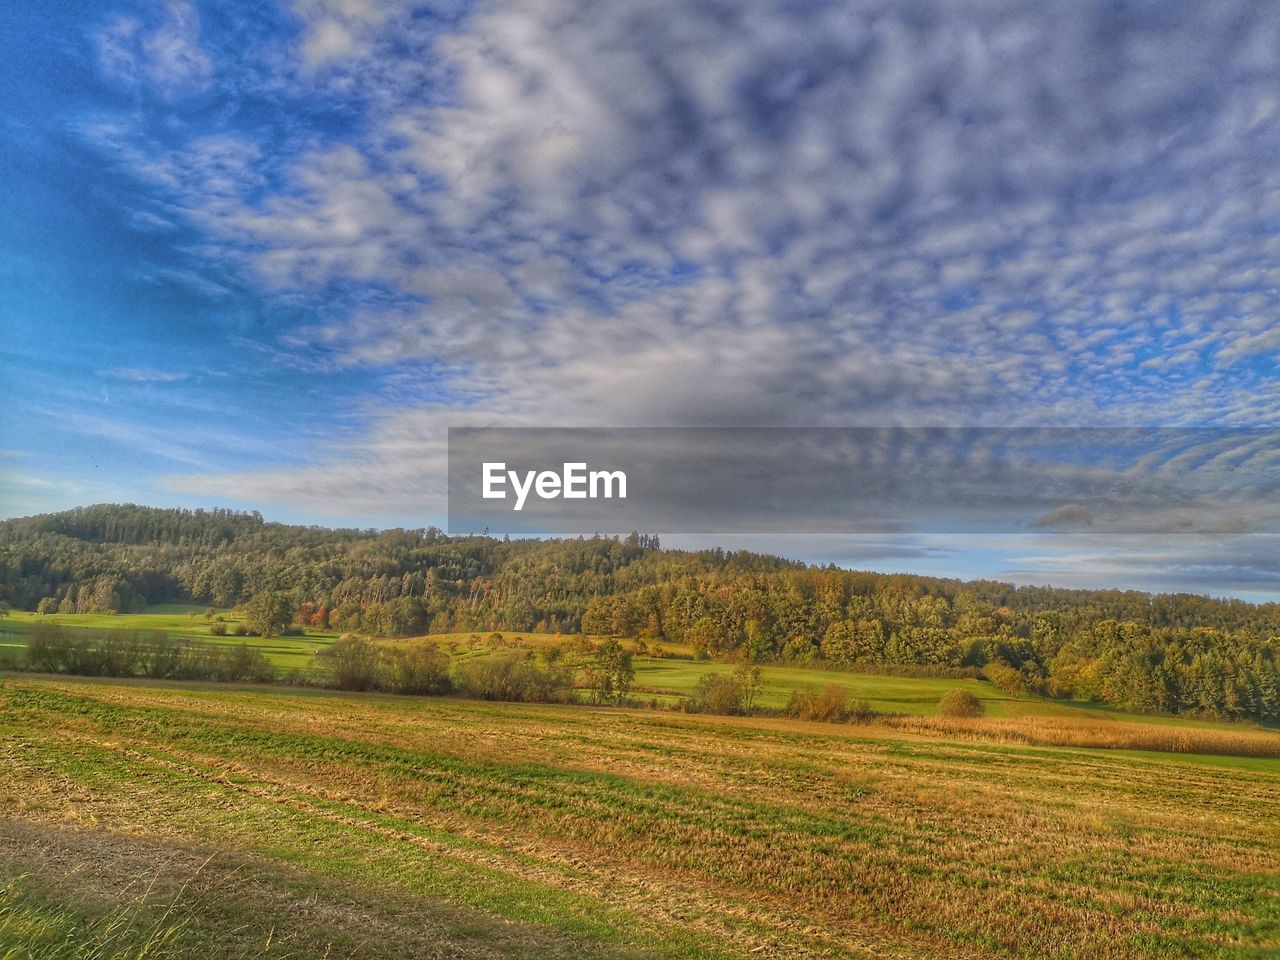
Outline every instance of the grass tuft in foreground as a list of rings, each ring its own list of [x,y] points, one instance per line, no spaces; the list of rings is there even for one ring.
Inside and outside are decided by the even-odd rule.
[[[66,907],[44,903],[30,895],[23,885],[23,878],[17,878],[0,890],[0,960],[172,960],[182,955],[177,951],[190,920],[178,908],[177,900],[155,915],[149,910],[146,895],[97,917],[88,917]]]

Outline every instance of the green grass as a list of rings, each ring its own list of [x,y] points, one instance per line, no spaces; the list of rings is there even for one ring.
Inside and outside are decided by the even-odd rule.
[[[1236,729],[1239,725],[1130,713],[1104,704],[1056,700],[1008,693],[983,680],[900,677],[890,675],[794,665],[763,666],[764,685],[755,702],[762,708],[779,709],[786,706],[794,692],[810,686],[823,687],[834,684],[843,688],[851,701],[864,701],[874,710],[881,713],[936,716],[940,697],[948,691],[959,688],[975,693],[989,717],[1053,717],[1084,719],[1102,719],[1216,729]],[[634,656],[633,700],[671,706],[694,695],[700,680],[708,674],[732,674],[734,664],[667,657]],[[486,633],[463,633],[381,641],[389,645],[432,643],[448,650],[457,662],[490,655]],[[575,638],[544,634],[505,632],[504,641],[535,649],[558,645],[572,647]],[[667,651],[676,652],[675,645],[662,644]],[[634,647],[634,641],[623,642]]]
[[[170,905],[162,909],[148,910],[145,898],[108,910],[86,915],[55,903],[45,902],[33,895],[21,876],[9,880],[0,890],[0,960],[165,960],[179,957],[187,920]]]
[[[143,614],[56,614],[40,615],[23,611],[14,611],[0,621],[0,649],[20,650],[25,647],[29,634],[40,624],[55,624],[72,631],[154,631],[215,644],[246,644],[259,650],[277,667],[284,671],[307,668],[314,654],[339,638],[337,632],[307,629],[303,637],[254,637],[214,636],[209,633],[211,621],[205,617],[205,607],[181,604],[162,604],[150,607]],[[215,615],[223,617],[229,631],[244,618],[227,609],[217,609]]]
[[[1103,704],[1052,700],[1006,693],[988,682],[976,680],[899,677],[789,665],[763,667],[764,687],[756,701],[762,708],[784,708],[794,691],[810,686],[840,685],[852,701],[864,701],[877,712],[929,716],[936,715],[939,698],[949,690],[959,688],[975,693],[989,717],[1032,717],[1093,718],[1170,725],[1231,729],[1231,724],[1129,713]],[[68,630],[152,630],[218,644],[247,644],[259,650],[281,671],[306,670],[315,654],[339,638],[336,631],[308,629],[303,637],[211,637],[204,606],[177,603],[154,605],[143,615],[55,614],[41,616],[28,612],[14,612],[0,621],[0,650],[23,648],[31,631],[39,622],[57,624]],[[701,678],[711,673],[731,673],[733,664],[683,659],[692,652],[679,644],[660,643],[673,658],[635,657],[635,700],[672,706],[693,695]],[[471,631],[382,641],[391,645],[432,643],[451,651],[456,661],[489,655],[488,638],[493,631]],[[502,631],[504,640],[539,650],[554,646],[573,647],[576,637],[545,633]],[[243,618],[228,609],[215,610],[231,628]],[[623,640],[624,645],[635,648],[635,640]]]
[[[1280,762],[986,743],[879,728],[692,716],[664,712],[485,703],[220,686],[7,677],[0,688],[0,808],[0,864],[17,863],[79,915],[120,887],[121,880],[166,869],[165,892],[211,852],[216,857],[199,884],[188,935],[208,960],[250,955],[270,937],[295,956],[692,958],[778,956],[1141,960],[1167,957],[1254,960],[1280,951]]]

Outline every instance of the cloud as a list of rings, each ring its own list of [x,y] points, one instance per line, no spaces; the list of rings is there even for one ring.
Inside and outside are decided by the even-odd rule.
[[[392,14],[405,12],[410,5],[396,0],[295,0],[293,10],[304,26],[302,51],[307,64],[314,68],[359,55],[367,55],[378,30]]]
[[[1120,543],[1109,537],[1056,536],[1021,544],[1014,540],[1003,543],[1004,548],[1012,551],[1008,568],[998,574],[1017,583],[1053,583],[1084,588],[1123,587],[1134,589],[1241,595],[1273,598],[1280,589],[1280,573],[1274,561],[1280,546],[1280,536],[1263,534],[1233,537],[1157,536],[1127,537]]]
[[[113,379],[137,383],[174,383],[183,381],[188,378],[188,374],[184,372],[159,370],[148,368],[113,368],[101,371],[101,375]]]
[[[439,467],[440,433],[446,422],[590,424],[1234,424],[1275,422],[1280,403],[1274,372],[1280,175],[1271,161],[1280,145],[1280,8],[1233,0],[1207,7],[1154,0],[1132,4],[887,3],[682,3],[669,0],[484,4],[468,12],[440,3],[414,15],[408,4],[310,0],[293,5],[301,26],[294,94],[301,102],[338,89],[360,116],[337,136],[318,131],[267,146],[247,131],[203,131],[179,146],[115,129],[99,138],[265,290],[317,304],[315,323],[275,331],[277,345],[327,359],[334,372],[431,371],[429,402],[373,405],[362,441],[336,443],[309,468],[173,480],[201,493],[249,486],[266,499],[357,500],[375,511],[402,510],[415,502],[405,481]],[[145,50],[145,25],[119,21],[102,57]]]
[[[136,87],[143,79],[164,98],[171,99],[206,89],[212,80],[213,62],[200,46],[200,20],[194,6],[187,0],[164,0],[151,5],[147,17],[120,16],[113,18],[97,35],[99,62],[105,74],[126,86]]]

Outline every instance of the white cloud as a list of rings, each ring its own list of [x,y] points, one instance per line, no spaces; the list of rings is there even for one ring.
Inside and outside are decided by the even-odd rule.
[[[116,17],[98,33],[97,40],[100,66],[107,75],[129,86],[135,86],[144,79],[160,97],[172,99],[187,93],[206,89],[212,79],[213,63],[200,45],[200,23],[197,11],[189,0],[165,0],[155,5],[149,17]]]
[[[409,8],[409,4],[400,0],[295,0],[291,7],[304,26],[302,50],[306,63],[314,69],[360,55],[367,55],[378,30],[391,16],[405,13]]]
[[[375,290],[344,315],[280,334],[285,342],[332,353],[335,366],[393,370],[408,362],[429,367],[435,388],[466,404],[467,417],[550,423],[1271,423],[1280,412],[1278,387],[1242,365],[1277,353],[1274,224],[1280,212],[1278,61],[1280,8],[1227,0],[1211,8],[1170,2],[1041,4],[692,4],[670,0],[486,4],[443,35],[420,26],[404,3],[298,0],[301,60],[318,75],[337,74],[366,108],[356,136],[273,157],[238,136],[200,137],[177,151],[111,134],[124,161],[159,185],[195,223],[276,292]],[[208,490],[248,482],[282,497],[313,491],[399,509],[405,494],[386,480],[433,464],[426,427],[457,416],[457,405],[385,408],[371,417],[367,439],[289,480],[281,473],[184,481]],[[103,63],[154,61],[167,44],[142,40],[147,26],[120,20],[103,37]],[[193,21],[170,10],[168,36],[193,37]]]
[[[113,379],[137,383],[172,383],[184,381],[189,376],[185,372],[160,370],[151,368],[114,368],[101,371],[101,375]]]

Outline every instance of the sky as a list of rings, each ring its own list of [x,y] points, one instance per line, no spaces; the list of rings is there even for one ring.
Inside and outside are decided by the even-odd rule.
[[[1280,6],[1269,2],[942,0],[831,3],[680,0],[520,0],[480,3],[378,0],[51,2],[0,9],[0,388],[0,515],[23,515],[101,501],[252,508],[283,521],[379,526],[443,524],[448,426],[798,426],[1275,427],[1280,419]],[[1280,542],[1274,537],[1075,534],[718,539],[822,562],[1028,582],[1170,589],[1280,600]]]

